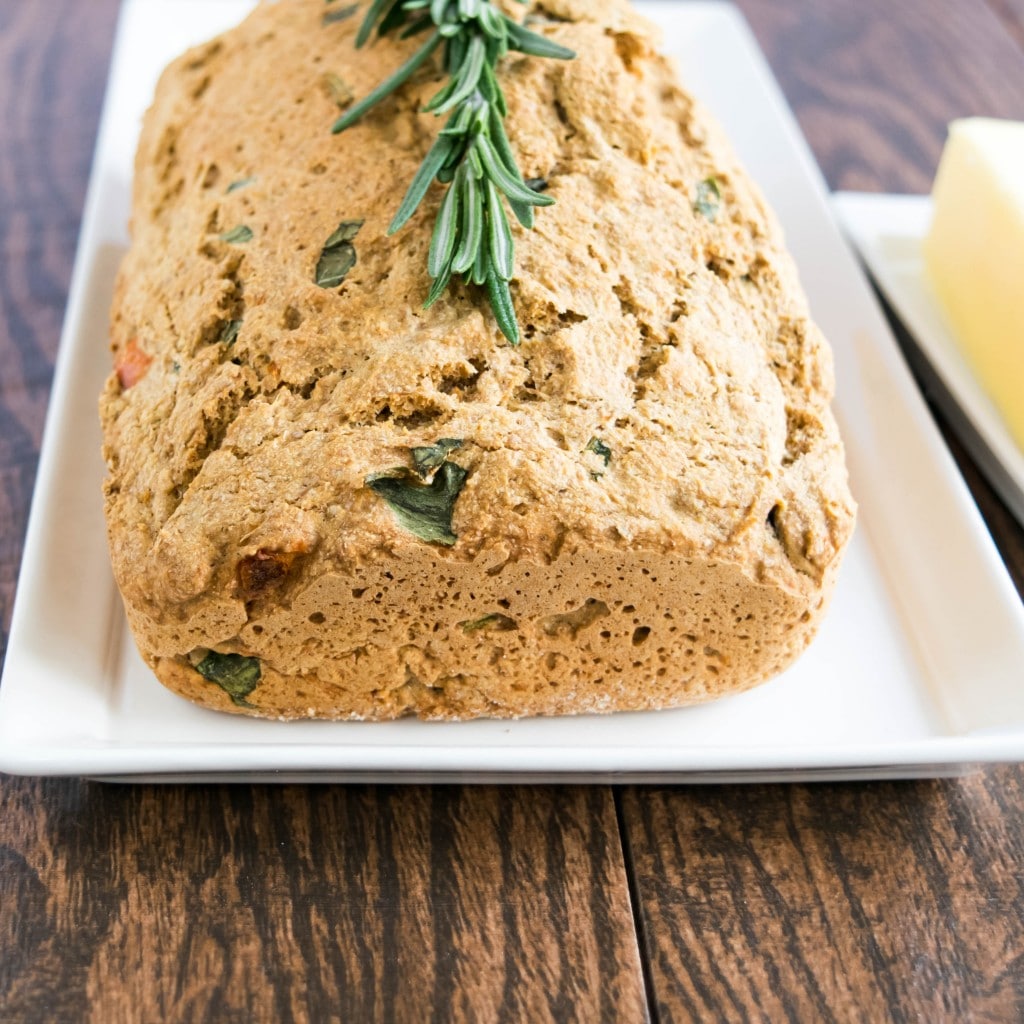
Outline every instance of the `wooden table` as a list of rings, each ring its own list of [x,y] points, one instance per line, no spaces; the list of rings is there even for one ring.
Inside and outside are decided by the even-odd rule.
[[[1024,1019],[1024,769],[1006,766],[959,780],[893,784],[685,787],[413,787],[111,786],[72,780],[0,779],[0,1021],[535,1021],[838,1020],[1007,1021]],[[112,40],[117,0],[0,0],[0,591],[0,614],[6,638],[47,398]],[[1024,0],[740,0],[833,187],[885,191],[927,191],[948,120],[970,112],[1024,118]],[[958,451],[961,463],[1019,588],[1024,587],[1024,534]]]

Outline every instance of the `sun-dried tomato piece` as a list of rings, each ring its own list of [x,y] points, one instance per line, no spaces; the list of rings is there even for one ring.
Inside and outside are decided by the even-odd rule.
[[[255,554],[244,558],[239,561],[237,568],[239,586],[244,598],[250,600],[281,584],[287,576],[300,552],[278,552],[259,549]]]
[[[154,359],[138,346],[137,339],[133,338],[117,353],[115,360],[115,369],[122,389],[128,390],[140,381],[145,375]]]

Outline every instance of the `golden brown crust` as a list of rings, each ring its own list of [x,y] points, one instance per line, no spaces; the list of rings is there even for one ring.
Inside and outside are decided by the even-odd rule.
[[[323,25],[321,0],[284,0],[258,9],[241,27],[177,60],[165,73],[143,131],[137,163],[132,247],[119,278],[112,318],[116,364],[101,403],[108,463],[107,512],[114,569],[137,643],[164,683],[201,704],[276,717],[471,717],[672,706],[742,689],[782,669],[810,641],[855,519],[838,434],[830,412],[831,364],[771,215],[713,126],[655,51],[652,30],[619,1],[545,0],[543,11],[562,20],[539,27],[581,54],[571,63],[509,57],[503,65],[513,135],[525,176],[546,178],[558,205],[540,212],[535,231],[516,234],[518,270],[512,289],[525,337],[520,349],[507,346],[478,294],[463,289],[424,312],[425,252],[439,197],[434,191],[402,234],[388,239],[387,225],[437,126],[415,111],[437,86],[427,73],[357,127],[333,137],[338,77],[360,96],[400,59],[395,42],[353,50],[354,20]],[[411,463],[410,450],[444,438],[464,441],[448,458],[469,474],[454,506],[452,547],[423,543],[405,530],[367,478]],[[193,669],[197,651],[208,649],[261,659],[260,683],[242,707]],[[359,221],[356,265],[340,289],[324,290],[313,281],[319,250],[340,221]],[[714,220],[694,208],[697,188],[713,176],[723,196]],[[611,451],[609,464],[589,443],[596,437]]]

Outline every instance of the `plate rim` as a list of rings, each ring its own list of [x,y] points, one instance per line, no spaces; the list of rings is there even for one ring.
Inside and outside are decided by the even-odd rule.
[[[95,777],[155,775],[168,778],[206,775],[212,770],[238,778],[266,772],[309,771],[318,776],[347,777],[374,770],[405,780],[417,774],[413,766],[396,768],[393,747],[356,747],[364,756],[341,764],[335,744],[214,744],[186,747],[170,746],[83,743],[69,751],[66,742],[57,749],[36,744],[21,746],[9,734],[3,712],[11,652],[20,640],[27,608],[24,577],[43,538],[42,504],[49,492],[54,465],[69,416],[66,398],[73,383],[71,369],[77,350],[73,344],[82,319],[89,250],[95,245],[100,203],[96,166],[111,129],[109,122],[114,63],[123,39],[126,10],[150,4],[152,0],[128,0],[122,7],[98,135],[45,427],[9,641],[3,685],[0,689],[0,771],[33,775],[85,775]],[[525,748],[459,747],[459,764],[446,770],[436,747],[405,745],[400,751],[410,761],[418,751],[427,751],[435,761],[434,775],[496,772],[516,780],[535,773],[556,778],[620,775],[631,779],[646,772],[673,779],[747,774],[752,781],[780,771],[793,780],[815,777],[815,772],[852,772],[831,777],[859,777],[867,769],[875,772],[919,770],[930,777],[939,769],[955,770],[969,763],[1024,759],[1024,730],[1001,735],[942,735],[909,742],[815,746],[700,747],[697,761],[689,763],[679,752],[638,747],[614,748],[615,760],[609,767],[608,749],[578,746],[559,756],[550,749],[529,770],[502,760]],[[730,4],[712,0],[686,4],[688,13],[718,18],[739,33],[775,92],[769,96],[785,124],[794,152],[820,187],[817,199],[828,207],[820,172],[742,15]],[[605,761],[587,768],[586,754]],[[471,753],[478,754],[474,768],[465,765]],[[390,766],[374,761],[386,753]],[[934,448],[938,434],[924,438]],[[883,334],[895,346],[886,328]]]

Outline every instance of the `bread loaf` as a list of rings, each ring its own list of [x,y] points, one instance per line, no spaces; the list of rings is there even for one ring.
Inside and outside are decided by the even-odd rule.
[[[681,85],[652,28],[619,0],[546,0],[535,7],[533,28],[579,52],[570,63],[509,55],[501,65],[512,141],[525,176],[557,200],[528,232],[516,229],[517,270],[511,286],[524,342],[510,347],[477,289],[459,285],[425,312],[427,246],[443,190],[435,185],[414,220],[395,238],[385,232],[439,125],[420,110],[443,77],[432,65],[345,134],[329,133],[340,106],[366,93],[419,44],[393,39],[354,49],[358,19],[316,0],[264,3],[241,26],[178,59],[163,75],[137,151],[131,245],[118,278],[112,316],[113,371],[101,400],[107,466],[106,507],[113,568],[142,657],[171,690],[213,709],[278,718],[504,717],[673,707],[740,691],[780,672],[808,645],[825,610],[855,518],[839,435],[828,405],[834,392],[829,350],[814,324],[775,220],[714,124]]]

